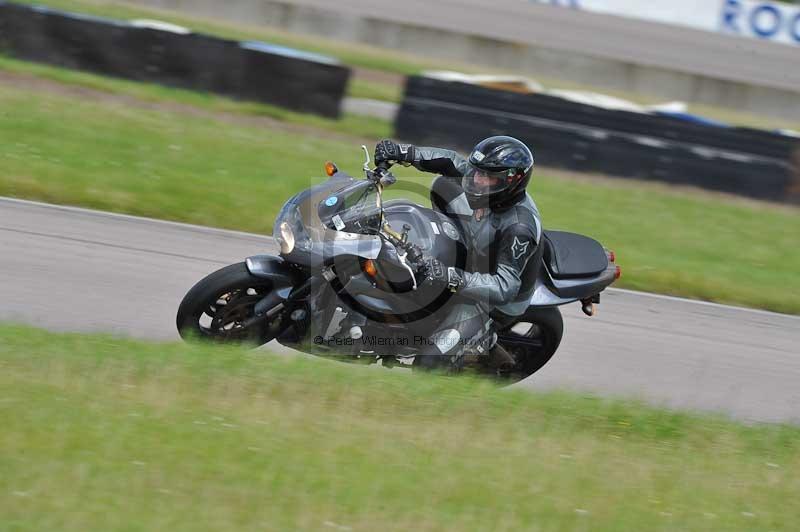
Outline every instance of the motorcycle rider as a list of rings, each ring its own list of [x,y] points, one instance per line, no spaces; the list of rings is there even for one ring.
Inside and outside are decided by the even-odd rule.
[[[481,354],[489,350],[489,363],[500,374],[513,371],[515,359],[496,342],[496,331],[501,330],[527,309],[532,294],[543,251],[540,245],[542,230],[538,209],[526,190],[531,178],[534,162],[530,149],[519,140],[506,136],[492,136],[478,143],[466,159],[453,150],[433,147],[420,147],[383,140],[376,145],[374,157],[377,163],[410,165],[421,171],[439,174],[431,186],[432,207],[450,217],[461,225],[468,250],[465,272],[455,268],[443,268],[435,259],[427,258],[428,281],[453,291],[459,296],[443,318],[420,355],[415,358],[415,365],[426,369],[439,368],[458,369],[463,362],[464,351],[471,346]]]

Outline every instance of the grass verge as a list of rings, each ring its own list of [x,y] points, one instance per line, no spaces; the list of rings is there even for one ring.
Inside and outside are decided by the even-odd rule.
[[[268,234],[278,209],[288,197],[319,179],[324,161],[330,159],[356,175],[362,161],[357,141],[310,131],[263,127],[168,109],[137,108],[126,101],[81,101],[74,96],[28,91],[23,88],[2,87],[0,93],[3,118],[0,122],[0,194]],[[631,182],[567,179],[538,174],[530,190],[540,207],[546,226],[589,234],[617,251],[625,273],[620,285],[638,289],[741,304],[800,314],[800,287],[795,266],[800,263],[800,213],[797,209],[726,199],[700,193],[689,195],[662,187]],[[399,174],[410,182],[429,183],[429,177],[403,171]]]
[[[267,117],[282,122],[326,130],[342,134],[374,138],[390,136],[392,127],[389,122],[375,118],[346,114],[339,119],[330,119],[311,114],[296,112],[280,107],[263,103],[240,101],[218,95],[108,77],[90,73],[23,61],[0,55],[0,73],[5,72],[10,74],[30,77],[27,81],[23,79],[21,83],[38,84],[44,80],[66,85],[62,88],[54,87],[56,91],[76,87],[100,91],[113,95],[127,96],[146,102],[173,103],[191,106],[217,113],[227,113],[250,117]],[[363,86],[358,82],[357,87]]]
[[[31,530],[400,530],[794,530],[800,514],[795,501],[800,485],[800,429],[788,426],[744,426],[720,418],[663,411],[632,402],[599,399],[564,393],[529,394],[467,379],[435,378],[373,368],[358,368],[305,358],[278,358],[259,352],[174,344],[148,344],[100,336],[52,334],[28,328],[0,325],[0,472],[0,513],[4,530],[19,532]]]

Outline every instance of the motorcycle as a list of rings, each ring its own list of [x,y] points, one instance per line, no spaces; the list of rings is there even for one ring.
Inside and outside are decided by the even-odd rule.
[[[327,180],[293,196],[284,204],[274,223],[274,238],[280,249],[279,255],[255,255],[210,274],[191,288],[180,304],[176,320],[180,336],[226,343],[244,343],[259,346],[274,340],[285,346],[344,361],[387,366],[411,366],[446,311],[459,295],[426,280],[428,273],[423,256],[436,258],[446,267],[465,267],[467,250],[460,220],[405,199],[384,200],[384,190],[397,181],[387,165],[370,166],[369,152],[362,146],[366,156],[363,179],[357,179],[339,170],[334,163],[326,163]],[[509,381],[523,380],[543,367],[555,353],[563,335],[563,321],[558,306],[579,302],[584,313],[592,317],[601,292],[621,276],[613,253],[588,236],[558,231],[543,231],[539,274],[527,310],[496,334],[496,341],[517,361]],[[467,348],[462,368],[480,374],[493,375],[485,350]]]

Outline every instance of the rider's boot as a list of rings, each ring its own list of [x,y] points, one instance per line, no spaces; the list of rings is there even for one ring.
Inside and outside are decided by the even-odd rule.
[[[516,361],[512,355],[502,347],[499,343],[495,343],[494,347],[489,351],[489,367],[499,376],[506,376],[516,369]]]
[[[437,351],[426,354],[419,354],[415,356],[412,369],[416,371],[431,372],[437,372],[449,375],[454,375],[460,373],[463,368],[464,356],[453,355],[453,356],[444,355]]]

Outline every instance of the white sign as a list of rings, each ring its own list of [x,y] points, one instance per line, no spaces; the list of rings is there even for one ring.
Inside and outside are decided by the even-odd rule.
[[[703,30],[737,35],[795,45],[800,45],[800,6],[769,1],[749,0],[666,0],[645,2],[640,0],[528,0],[540,3],[549,4],[599,13],[641,19],[656,22],[690,27]]]
[[[800,6],[795,6],[772,2],[762,2],[751,0],[723,0],[722,4],[719,29],[724,32],[736,34],[790,44],[800,45]]]

